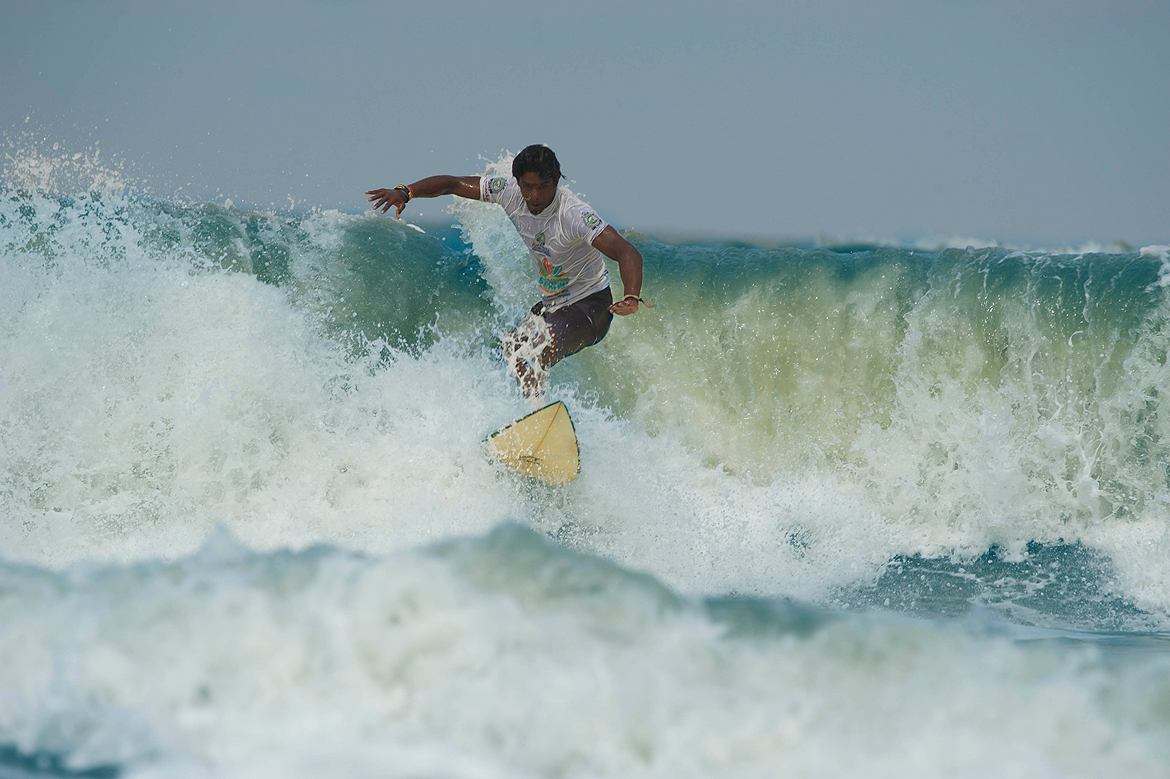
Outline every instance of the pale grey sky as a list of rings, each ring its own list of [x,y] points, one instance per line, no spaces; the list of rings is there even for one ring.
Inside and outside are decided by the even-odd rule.
[[[365,191],[439,173],[480,174],[487,160],[537,141],[556,149],[572,187],[617,226],[657,234],[745,238],[957,236],[1048,245],[1121,240],[1137,245],[1170,242],[1170,2],[925,1],[751,2],[696,6],[671,2],[378,2],[339,0],[166,2],[139,0],[0,0],[0,131],[11,141],[28,131],[71,152],[97,144],[163,197],[171,193],[265,207],[314,206],[360,212]],[[413,202],[408,216],[447,220],[444,203]]]

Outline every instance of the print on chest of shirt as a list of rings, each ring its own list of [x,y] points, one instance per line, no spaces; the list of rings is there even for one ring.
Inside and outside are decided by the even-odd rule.
[[[541,231],[535,235],[529,247],[537,267],[540,278],[538,284],[543,291],[551,295],[559,294],[569,284],[570,279],[564,271],[564,266],[560,264],[554,265],[552,261],[552,253],[545,241],[545,232]]]

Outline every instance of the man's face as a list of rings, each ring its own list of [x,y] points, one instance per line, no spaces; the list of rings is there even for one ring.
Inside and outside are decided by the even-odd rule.
[[[529,171],[517,179],[523,197],[530,212],[534,214],[539,214],[552,203],[557,191],[557,179],[541,179],[538,173]]]

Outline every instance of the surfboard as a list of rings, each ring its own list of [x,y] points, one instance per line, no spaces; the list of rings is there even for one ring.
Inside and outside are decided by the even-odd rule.
[[[579,451],[575,430],[567,409],[561,401],[557,401],[503,427],[491,435],[487,442],[489,450],[505,465],[522,474],[552,485],[570,484],[579,475]]]

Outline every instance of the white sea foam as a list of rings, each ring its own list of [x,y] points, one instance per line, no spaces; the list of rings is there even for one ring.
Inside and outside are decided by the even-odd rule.
[[[1170,693],[1170,667],[1163,656],[1135,651],[1118,667],[1090,643],[1015,639],[978,623],[941,625],[880,616],[829,619],[812,628],[730,636],[694,603],[677,600],[649,581],[556,549],[533,534],[505,529],[488,538],[373,558],[323,548],[299,555],[256,555],[220,536],[188,560],[110,568],[84,565],[55,577],[7,567],[0,602],[7,629],[0,636],[0,687],[11,704],[0,715],[0,740],[29,753],[64,753],[73,767],[124,764],[133,776],[378,775],[409,776],[421,769],[453,776],[883,776],[998,775],[1006,776],[1157,775],[1167,750],[1167,719],[1158,702]]]
[[[128,776],[890,776],[1160,776],[1168,756],[1170,668],[1159,636],[1139,646],[980,622],[918,621],[885,614],[776,617],[783,600],[745,601],[742,620],[721,619],[699,597],[731,593],[784,597],[831,606],[842,591],[875,583],[895,557],[966,559],[996,546],[1007,562],[1026,561],[1029,542],[1080,545],[1106,560],[1045,573],[1086,581],[1092,599],[1115,598],[1155,627],[1170,610],[1170,503],[1141,447],[1170,439],[1156,401],[1166,385],[1166,248],[1142,249],[1163,263],[1148,306],[1123,334],[1113,321],[1057,339],[1042,328],[1045,307],[1010,309],[985,322],[961,307],[985,293],[991,272],[1020,258],[990,254],[972,277],[932,267],[932,291],[899,308],[907,266],[863,269],[844,283],[822,268],[716,299],[693,278],[663,283],[654,313],[616,321],[605,343],[553,369],[550,396],[568,401],[581,442],[582,477],[568,488],[550,489],[521,480],[486,457],[483,437],[527,409],[483,331],[517,322],[531,298],[523,248],[500,213],[472,202],[459,216],[480,260],[490,299],[460,321],[445,299],[443,328],[407,344],[367,339],[349,326],[368,266],[346,261],[356,242],[385,241],[387,259],[405,263],[430,238],[389,222],[325,212],[295,220],[219,207],[152,204],[115,188],[62,195],[8,189],[0,206],[0,626],[0,748],[65,759],[70,768],[120,765]],[[1030,285],[1061,275],[1063,259],[1027,257]],[[1090,320],[1096,287],[1077,276],[1076,307]],[[982,326],[1000,340],[985,354],[959,335]],[[261,280],[279,253],[279,283]],[[989,381],[989,358],[1008,366]]]
[[[881,284],[842,290],[826,278],[803,324],[753,337],[771,301],[752,295],[719,310],[709,326],[725,330],[709,347],[692,339],[706,310],[666,296],[661,312],[616,321],[602,347],[554,369],[550,397],[569,399],[582,443],[583,478],[555,500],[496,469],[483,453],[482,440],[491,430],[525,410],[515,387],[491,350],[457,337],[443,337],[419,352],[373,346],[380,360],[355,359],[320,326],[354,289],[349,270],[336,260],[354,217],[321,213],[299,223],[303,238],[289,244],[291,278],[283,290],[250,275],[205,268],[194,223],[114,196],[63,203],[38,196],[7,202],[9,226],[24,224],[16,209],[31,207],[36,217],[12,245],[47,240],[52,262],[38,252],[13,252],[3,268],[5,339],[6,472],[4,543],[6,557],[60,568],[80,559],[130,560],[187,555],[219,524],[259,550],[327,542],[381,554],[453,534],[480,533],[508,519],[523,519],[569,542],[651,572],[684,592],[743,592],[821,600],[840,587],[873,582],[893,555],[976,555],[996,545],[1018,560],[1029,541],[1089,543],[1115,560],[1122,592],[1146,610],[1166,611],[1166,501],[1153,494],[1140,514],[1101,526],[1103,489],[1092,470],[1112,451],[1101,436],[1128,434],[1108,427],[1086,435],[1083,414],[1051,415],[1063,402],[1060,385],[993,388],[967,378],[944,341],[957,322],[944,296],[918,303],[903,337]],[[836,348],[820,322],[837,309],[866,324],[871,342],[849,350],[840,384],[797,385],[799,408],[783,395],[754,394],[751,416],[741,414],[737,385],[712,385],[737,338],[751,337],[754,371],[806,361],[800,382],[828,375],[816,365]],[[482,209],[464,218],[505,322],[523,311],[529,295],[523,256],[503,247],[514,232],[498,212]],[[616,387],[630,369],[661,373],[624,419],[590,392],[581,370],[608,369]],[[1147,389],[1160,387],[1159,329],[1151,329],[1147,351],[1133,351],[1118,401],[1142,403]],[[893,406],[879,415],[848,393],[888,368],[874,355],[900,350]],[[161,254],[142,233],[159,229],[187,235]],[[1044,339],[1018,321],[1020,354]],[[247,249],[236,248],[231,264],[251,270]],[[1085,478],[1069,478],[1069,457],[1082,459]],[[767,438],[753,433],[766,425],[781,426]],[[685,360],[671,358],[669,348],[685,348]]]

